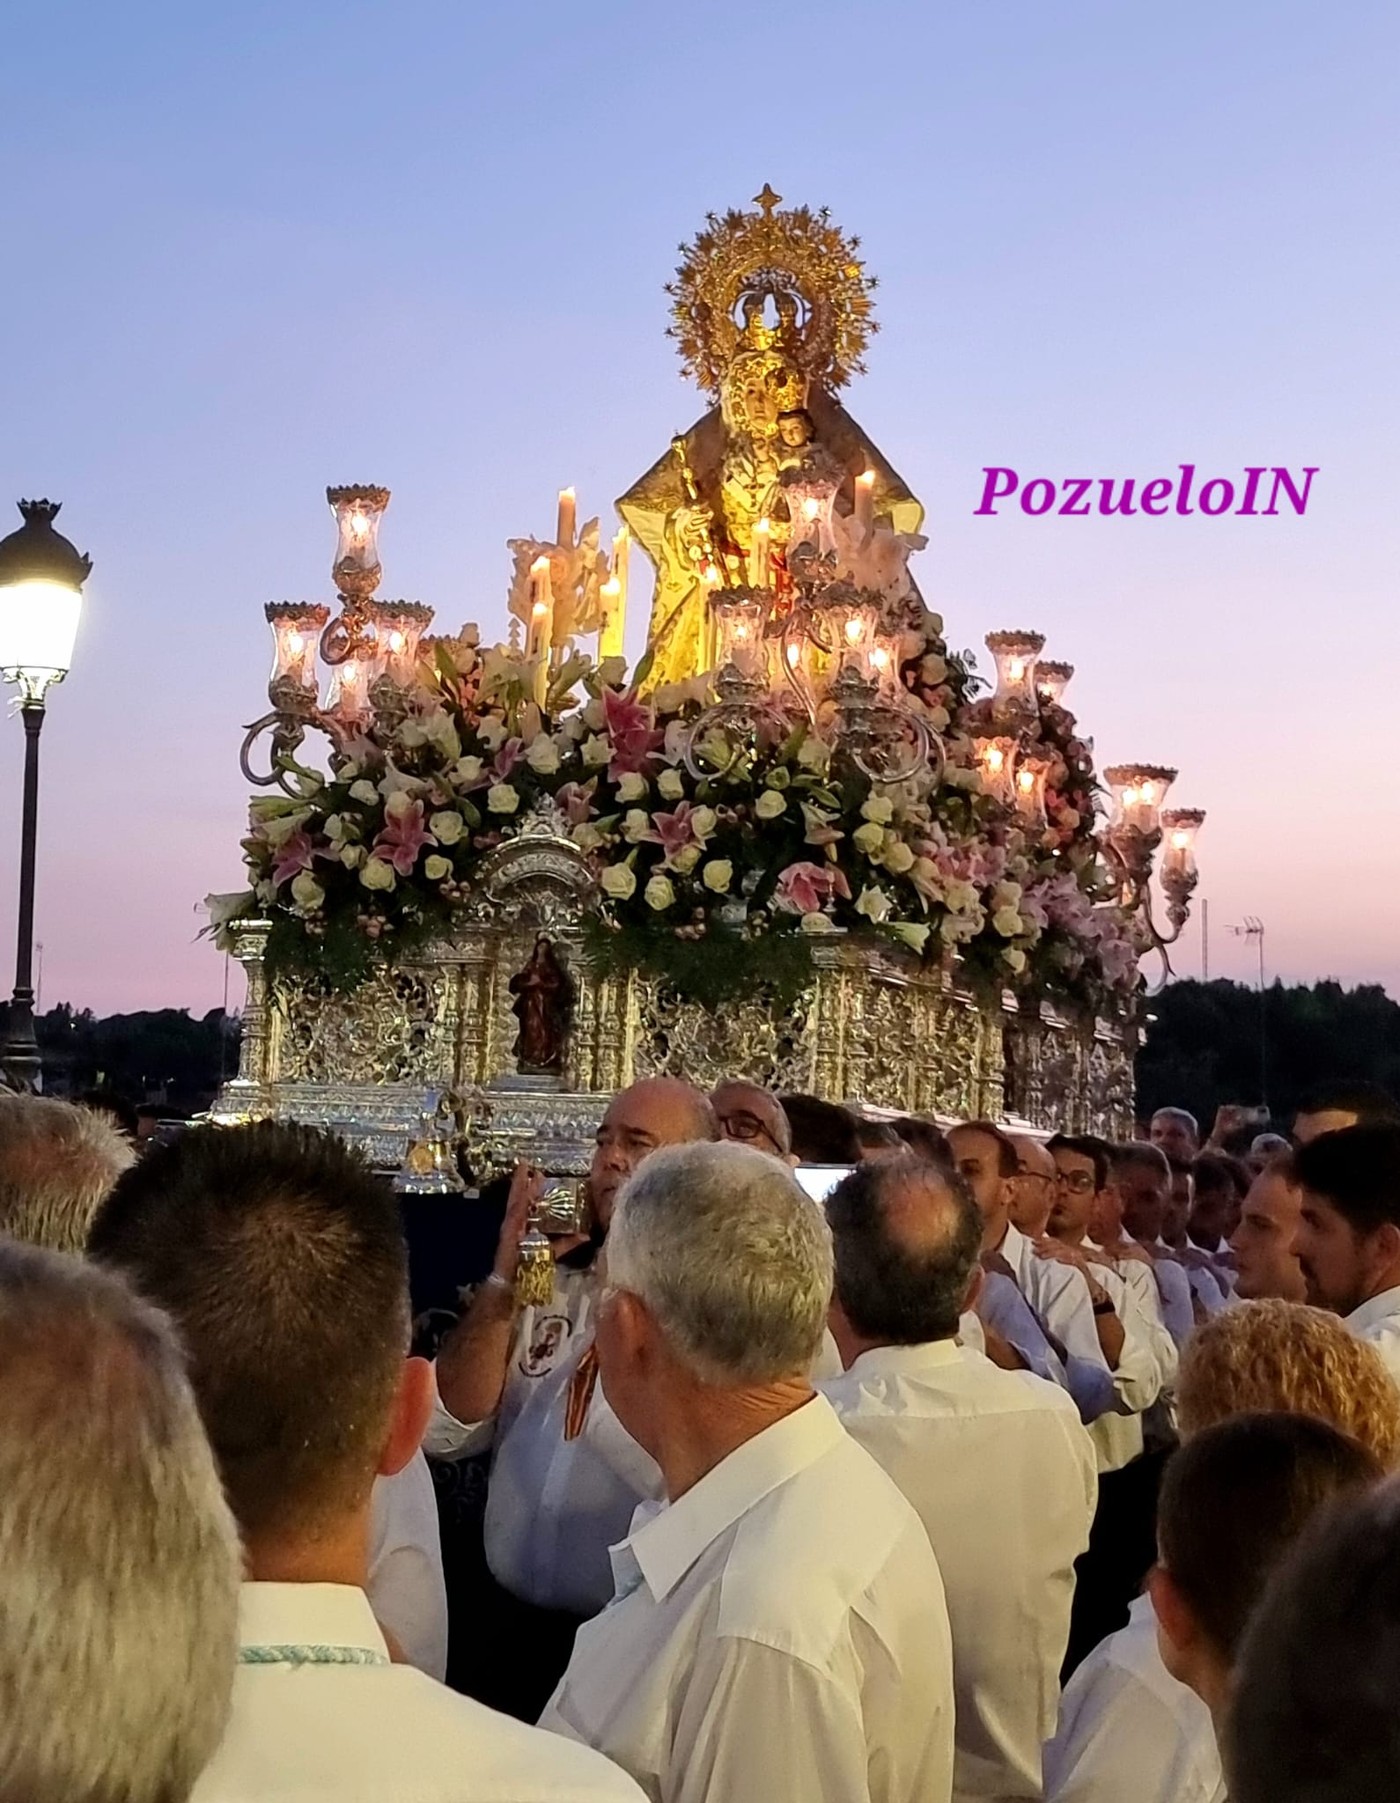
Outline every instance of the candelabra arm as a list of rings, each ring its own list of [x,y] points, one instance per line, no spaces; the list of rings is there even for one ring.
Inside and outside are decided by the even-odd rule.
[[[299,748],[305,736],[305,727],[303,721],[274,709],[247,727],[239,755],[240,770],[245,780],[254,786],[262,788],[280,786],[288,795],[297,796],[301,792],[292,785],[283,761]],[[259,774],[252,765],[251,754],[254,744],[266,731],[272,734],[267,774]]]

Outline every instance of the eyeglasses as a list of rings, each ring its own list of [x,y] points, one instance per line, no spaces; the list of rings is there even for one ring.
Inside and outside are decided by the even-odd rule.
[[[1093,1172],[1078,1172],[1070,1173],[1060,1170],[1056,1172],[1055,1185],[1065,1187],[1075,1194],[1087,1194],[1095,1188],[1095,1180]]]
[[[750,1144],[760,1139],[766,1140],[776,1151],[780,1150],[771,1133],[761,1120],[749,1113],[740,1111],[721,1117],[721,1129],[725,1138],[736,1142]]]
[[[1016,1180],[1022,1182],[1034,1182],[1044,1185],[1051,1185],[1057,1180],[1055,1176],[1018,1166]]]

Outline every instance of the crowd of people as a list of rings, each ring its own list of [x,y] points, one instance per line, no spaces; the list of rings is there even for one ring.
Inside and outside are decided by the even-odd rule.
[[[1364,1803],[1400,1788],[1400,1105],[1364,1085],[1318,1092],[1281,1137],[1224,1108],[1205,1141],[1190,1114],[1164,1108],[1130,1142],[869,1115],[735,1079],[706,1094],[675,1078],[651,1078],[611,1098],[596,1135],[582,1227],[556,1236],[550,1299],[521,1306],[518,1265],[547,1180],[528,1165],[460,1207],[493,1224],[485,1259],[433,1343],[415,1351],[409,1244],[394,1191],[335,1135],[281,1122],[200,1127],[142,1149],[100,1108],[0,1095],[0,1799],[23,1803],[221,1803],[257,1799],[661,1800],[665,1803]],[[486,1482],[475,1549],[444,1502],[461,1470]]]

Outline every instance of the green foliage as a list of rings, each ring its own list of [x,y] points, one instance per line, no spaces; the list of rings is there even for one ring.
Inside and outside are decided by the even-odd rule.
[[[765,1000],[777,1011],[786,1010],[812,981],[811,941],[796,932],[772,932],[756,938],[712,923],[701,938],[677,938],[673,929],[661,925],[613,927],[593,916],[584,923],[584,945],[589,961],[598,972],[623,977],[631,970],[667,983],[683,997],[713,1011],[739,997]]]
[[[1150,1002],[1151,1021],[1137,1061],[1138,1106],[1144,1116],[1168,1104],[1187,1108],[1208,1128],[1220,1103],[1269,1104],[1276,1122],[1288,1123],[1302,1096],[1321,1083],[1346,1078],[1378,1082],[1400,1098],[1400,1005],[1377,984],[1348,989],[1333,981],[1288,987],[1276,981],[1266,992],[1222,979],[1206,983],[1187,980],[1172,984]]]

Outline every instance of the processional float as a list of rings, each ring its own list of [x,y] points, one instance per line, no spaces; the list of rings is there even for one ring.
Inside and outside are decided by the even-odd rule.
[[[1072,666],[1047,660],[1039,631],[990,634],[992,683],[949,646],[908,565],[923,545],[921,503],[836,396],[864,365],[874,280],[827,212],[788,208],[766,187],[751,210],[709,216],[671,283],[672,336],[711,405],[618,500],[621,528],[608,542],[563,489],[553,539],[513,538],[506,641],[487,645],[475,626],[435,637],[429,607],[380,598],[379,531],[387,488],[334,487],[336,601],[268,605],[276,652],[267,713],[246,730],[241,767],[252,785],[244,892],[210,898],[212,931],[248,971],[240,1071],[216,1104],[218,1119],[275,1115],[333,1125],[422,1189],[453,1188],[459,1149],[479,1174],[524,1154],[561,1175],[582,1170],[605,1097],[639,1076],[672,1072],[704,1085],[740,1072],[774,1088],[935,1116],[987,1116],[1121,1134],[1129,1127],[1145,955],[1166,957],[1188,914],[1201,812],[1162,807],[1175,771],[1143,763],[1096,770],[1064,697]],[[630,673],[622,654],[633,542],[655,571],[646,653]]]

